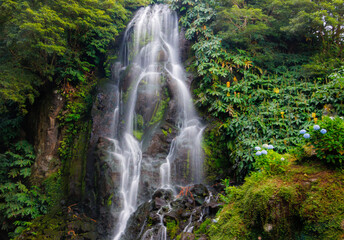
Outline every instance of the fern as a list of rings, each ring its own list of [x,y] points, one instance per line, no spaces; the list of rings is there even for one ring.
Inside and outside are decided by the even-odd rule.
[[[29,220],[33,219],[45,213],[46,213],[47,203],[45,196],[39,192],[38,186],[30,186],[28,179],[31,174],[31,165],[33,164],[35,157],[33,148],[27,141],[20,141],[14,145],[11,149],[4,154],[0,156],[0,205],[0,211],[1,215],[0,219],[3,223],[2,229],[13,232],[9,234],[12,237],[19,235],[25,228],[29,226]]]

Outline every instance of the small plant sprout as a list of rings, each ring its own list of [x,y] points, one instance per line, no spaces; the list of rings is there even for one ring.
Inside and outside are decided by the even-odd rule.
[[[303,134],[307,133],[305,132],[307,131],[303,129],[298,133]]]
[[[256,147],[255,148],[256,151],[260,151],[262,149],[258,146]]]
[[[325,134],[327,133],[327,130],[326,129],[322,129],[321,128],[320,133]]]
[[[268,144],[263,144],[263,146],[261,147],[268,149]]]
[[[257,151],[256,154],[258,156],[259,156],[263,153],[261,151]]]
[[[319,130],[320,128],[320,126],[318,125],[314,125],[313,128],[315,130]]]
[[[271,150],[275,148],[274,147],[273,145],[268,145],[267,149]]]
[[[303,135],[304,138],[309,139],[310,138],[310,134],[307,133]]]
[[[261,153],[262,154],[267,155],[267,151],[266,150],[262,150]]]

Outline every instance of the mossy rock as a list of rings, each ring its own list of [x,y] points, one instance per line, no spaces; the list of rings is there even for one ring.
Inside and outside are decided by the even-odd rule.
[[[286,166],[285,173],[277,174],[272,176],[265,172],[256,172],[245,179],[245,183],[241,186],[237,187],[227,187],[226,195],[221,198],[227,203],[220,213],[218,213],[215,223],[212,223],[209,229],[209,235],[210,239],[222,240],[241,239],[258,239],[259,237],[263,239],[342,239],[344,235],[344,176],[342,171],[331,171],[318,165],[305,166],[295,165]]]

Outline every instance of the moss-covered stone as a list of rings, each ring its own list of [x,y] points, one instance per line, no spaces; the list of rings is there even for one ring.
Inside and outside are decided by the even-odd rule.
[[[330,171],[318,165],[308,166],[302,166],[292,165],[286,167],[285,173],[281,173],[274,176],[269,175],[267,172],[255,172],[251,176],[247,177],[245,183],[239,187],[231,187],[227,188],[226,193],[222,198],[227,204],[217,216],[217,223],[213,223],[209,230],[210,239],[258,239],[259,236],[263,239],[341,239],[344,235],[343,221],[344,217],[344,177],[342,171]]]
[[[179,230],[179,222],[173,219],[168,218],[167,222],[166,223],[167,233],[170,238],[173,239],[176,237],[177,233]]]

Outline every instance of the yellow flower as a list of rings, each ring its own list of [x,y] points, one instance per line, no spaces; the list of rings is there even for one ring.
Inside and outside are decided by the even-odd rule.
[[[312,118],[315,118],[316,117],[316,113],[312,113]]]
[[[227,84],[227,88],[231,87],[230,86],[230,82],[228,80]]]
[[[274,90],[273,91],[277,94],[280,92],[278,88],[274,88]]]
[[[231,96],[230,95],[229,91],[228,93],[227,91],[227,97]]]

